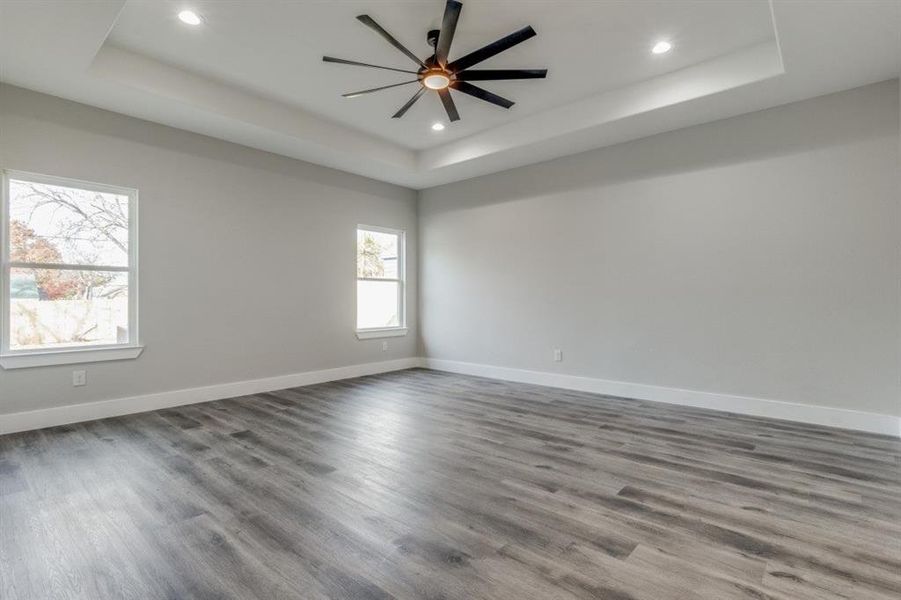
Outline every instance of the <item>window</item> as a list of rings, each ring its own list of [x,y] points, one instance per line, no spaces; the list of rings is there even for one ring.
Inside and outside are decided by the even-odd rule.
[[[95,361],[136,357],[140,352],[137,342],[136,215],[137,192],[133,190],[33,174],[5,172],[3,177],[2,230],[2,339],[0,343],[0,365],[6,368]]]
[[[357,336],[362,339],[367,338],[406,335],[404,307],[404,232],[380,227],[359,226],[357,230]]]

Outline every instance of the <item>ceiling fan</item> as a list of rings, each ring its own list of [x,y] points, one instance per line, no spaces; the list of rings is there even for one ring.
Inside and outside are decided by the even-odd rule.
[[[344,94],[344,98],[352,98],[387,89],[417,83],[420,87],[413,96],[392,117],[401,118],[423,94],[430,90],[437,92],[451,122],[461,118],[449,91],[453,89],[507,109],[515,103],[469,82],[481,81],[546,78],[547,69],[477,69],[473,70],[469,68],[537,35],[532,26],[527,26],[505,37],[453,61],[449,61],[449,53],[463,4],[456,0],[447,0],[440,30],[430,30],[427,34],[427,41],[434,53],[423,61],[403,45],[368,15],[361,15],[356,18],[375,31],[393,46],[418,65],[418,70],[414,71],[325,56],[322,61],[381,69],[417,75],[415,80]]]

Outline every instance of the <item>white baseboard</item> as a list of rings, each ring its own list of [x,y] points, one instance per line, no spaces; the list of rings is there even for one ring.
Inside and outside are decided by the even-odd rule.
[[[301,386],[411,368],[421,366],[421,359],[413,357],[388,361],[370,363],[250,380],[122,398],[8,414],[0,414],[0,434],[10,433],[155,410]]]
[[[10,433],[204,402],[416,367],[575,390],[621,397],[675,404],[868,432],[901,437],[901,417],[889,415],[812,405],[584,377],[439,359],[414,357],[388,361],[371,363],[193,388],[23,412],[0,415],[0,434]]]
[[[423,366],[430,369],[561,388],[634,399],[644,400],[724,411],[753,416],[765,417],[901,437],[901,417],[874,413],[742,396],[722,394],[561,374],[439,359],[427,358],[422,361]]]

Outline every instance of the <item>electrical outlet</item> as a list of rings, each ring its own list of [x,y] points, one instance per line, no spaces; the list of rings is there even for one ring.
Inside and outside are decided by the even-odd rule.
[[[382,341],[381,347],[381,351],[386,352],[384,351],[388,351],[388,342],[386,341]]]
[[[563,359],[562,350],[560,349],[554,349],[553,353],[554,361],[557,362],[561,362]]]
[[[72,385],[77,387],[78,386],[86,386],[86,370],[76,370],[72,372]]]

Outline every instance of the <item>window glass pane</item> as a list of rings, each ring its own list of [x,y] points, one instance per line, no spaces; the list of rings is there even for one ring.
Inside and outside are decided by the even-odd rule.
[[[364,230],[358,230],[357,251],[357,277],[395,279],[399,278],[398,265],[399,236],[395,234]]]
[[[10,350],[73,347],[102,344],[128,343],[128,274],[123,272],[42,269],[19,269],[13,268],[10,279]]]
[[[18,262],[80,264],[103,266],[128,266],[128,195],[105,193],[11,179],[9,191],[9,226],[10,260]]]
[[[390,327],[400,326],[398,298],[399,283],[391,281],[367,281],[357,280],[357,327],[360,329]]]

